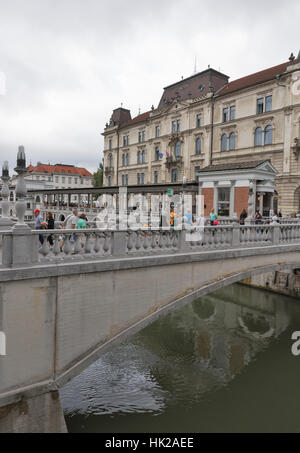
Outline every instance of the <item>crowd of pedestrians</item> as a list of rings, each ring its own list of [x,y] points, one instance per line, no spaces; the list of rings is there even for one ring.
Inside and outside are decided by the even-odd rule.
[[[79,229],[79,230],[86,229],[88,220],[85,214],[79,214],[78,209],[74,208],[71,214],[66,217],[65,220],[60,223],[58,229],[64,229],[68,230]],[[45,220],[42,216],[39,209],[34,210],[35,220],[35,230],[55,230],[55,223],[52,212],[47,210]],[[54,244],[53,239],[53,235],[49,234],[48,236],[42,235],[44,234],[39,234],[39,241],[42,246],[46,237],[49,244],[51,248]],[[60,239],[60,249],[62,250],[64,245],[64,241],[62,237]],[[73,236],[70,234],[70,238],[72,241]]]

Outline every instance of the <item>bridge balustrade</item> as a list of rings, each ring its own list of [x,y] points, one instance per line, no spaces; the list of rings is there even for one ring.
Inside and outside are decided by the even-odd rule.
[[[159,254],[192,253],[238,249],[256,247],[267,247],[277,245],[300,244],[300,224],[293,224],[229,225],[207,226],[180,230],[172,229],[144,229],[117,231],[95,228],[95,224],[91,223],[88,229],[80,230],[71,230],[61,229],[49,230],[13,229],[2,232],[3,239],[2,256],[2,268],[26,265],[80,261],[136,256],[148,256]]]

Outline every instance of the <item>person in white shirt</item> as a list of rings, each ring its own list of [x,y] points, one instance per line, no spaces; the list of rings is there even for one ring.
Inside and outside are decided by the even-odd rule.
[[[66,218],[63,224],[63,228],[68,229],[76,229],[76,227],[78,220],[78,210],[76,207],[71,214]],[[62,253],[63,250],[64,242],[64,239],[60,245],[60,249]],[[70,235],[69,239],[72,239],[72,235]]]

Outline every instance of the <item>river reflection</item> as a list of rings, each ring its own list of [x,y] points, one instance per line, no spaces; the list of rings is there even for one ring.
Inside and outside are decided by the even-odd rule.
[[[241,431],[260,432],[300,432],[298,380],[300,376],[300,359],[291,355],[291,333],[295,330],[300,330],[300,307],[298,300],[236,284],[208,295],[157,321],[105,355],[62,389],[61,396],[69,432],[237,432]]]

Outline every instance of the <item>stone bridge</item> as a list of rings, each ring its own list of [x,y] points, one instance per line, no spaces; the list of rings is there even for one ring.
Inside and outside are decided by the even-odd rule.
[[[164,230],[111,231],[95,229],[81,230],[51,230],[52,245],[48,242],[49,230],[33,231],[23,224],[16,224],[13,228],[3,231],[3,249],[0,273],[0,329],[2,341],[2,351],[7,355],[0,355],[0,432],[58,432],[66,430],[58,393],[58,389],[96,360],[111,347],[151,323],[159,317],[219,288],[257,274],[276,270],[300,268],[300,225],[296,224],[249,226],[227,225],[188,230]],[[39,234],[44,237],[43,245],[39,241]],[[7,349],[3,351],[4,335]]]

